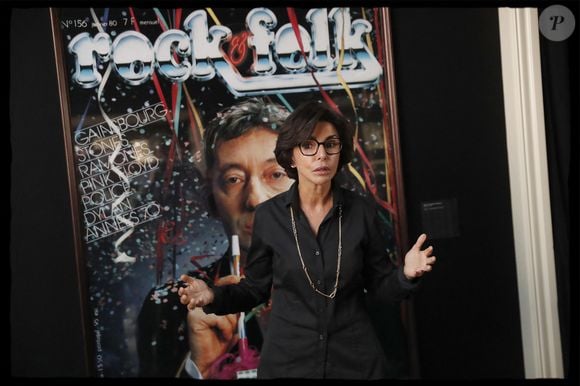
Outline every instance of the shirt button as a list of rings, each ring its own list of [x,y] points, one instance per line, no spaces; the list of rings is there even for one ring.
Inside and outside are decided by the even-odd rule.
[[[320,333],[319,338],[321,341],[324,340],[324,336],[325,335],[321,334]]]
[[[321,284],[321,280],[317,280],[317,284],[320,285]]]
[[[319,256],[320,254],[319,250],[316,250],[315,253],[316,256]]]

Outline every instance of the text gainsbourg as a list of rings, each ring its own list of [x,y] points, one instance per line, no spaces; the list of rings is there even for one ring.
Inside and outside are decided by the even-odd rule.
[[[382,73],[382,68],[364,41],[364,34],[372,32],[372,25],[364,19],[351,20],[349,8],[332,8],[329,13],[325,8],[310,9],[305,17],[310,26],[310,32],[302,26],[298,26],[303,48],[309,62],[305,60],[291,23],[286,23],[276,31],[277,21],[276,15],[268,8],[254,8],[246,15],[246,27],[248,31],[247,45],[254,55],[250,70],[253,76],[243,76],[225,54],[221,46],[232,38],[232,31],[224,25],[214,25],[209,28],[206,10],[197,10],[188,15],[183,24],[184,31],[171,29],[160,34],[153,45],[145,35],[135,31],[126,31],[120,34],[112,42],[110,34],[99,32],[92,38],[88,32],[80,33],[72,39],[67,49],[75,58],[75,71],[72,79],[83,88],[93,88],[100,84],[102,77],[98,70],[98,64],[112,61],[113,68],[124,81],[131,85],[139,85],[149,81],[155,68],[160,75],[173,82],[183,82],[190,78],[202,81],[212,79],[217,74],[235,96],[247,96],[264,94],[302,92],[318,89],[317,81],[325,89],[341,89],[342,85],[337,72],[341,50],[343,54],[340,76],[351,88],[371,86],[377,83]],[[310,71],[316,72],[316,80],[311,76]]]

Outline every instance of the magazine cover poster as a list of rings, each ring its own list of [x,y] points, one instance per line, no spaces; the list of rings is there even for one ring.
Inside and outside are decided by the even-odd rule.
[[[275,134],[258,148],[232,147],[227,156],[271,155],[279,121],[304,101],[325,102],[342,114],[355,126],[355,158],[340,171],[339,183],[375,202],[390,245],[387,256],[398,265],[403,236],[396,127],[387,8],[190,8],[127,8],[64,8],[51,10],[71,200],[73,211],[79,284],[86,326],[87,352],[96,377],[191,376],[186,367],[191,338],[186,307],[177,302],[177,280],[184,272],[217,280],[224,275],[244,272],[232,255],[232,235],[237,234],[243,251],[247,239],[228,220],[216,190],[227,199],[251,180],[234,175],[223,178],[223,186],[209,178],[216,159],[206,159],[222,143],[210,127],[231,124],[228,108],[242,113],[258,102],[264,109],[260,125]],[[267,329],[267,304],[236,319],[236,342],[222,345],[204,373],[204,378],[253,378],[261,341],[253,343],[250,331]],[[405,367],[404,344],[400,337],[387,337],[395,377],[401,375]],[[285,191],[292,181],[274,165],[267,174],[271,193]],[[394,307],[385,317],[393,330],[400,327],[400,308]],[[248,343],[240,343],[247,334]]]

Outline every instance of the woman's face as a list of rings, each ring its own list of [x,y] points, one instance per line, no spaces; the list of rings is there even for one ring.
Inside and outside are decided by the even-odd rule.
[[[337,172],[340,156],[340,146],[339,144],[340,138],[335,126],[328,122],[322,121],[317,123],[310,138],[315,141],[308,143],[304,142],[293,149],[293,163],[297,170],[299,180],[300,184],[304,184],[323,185],[330,182]],[[304,153],[309,154],[313,153],[313,155],[304,155]]]

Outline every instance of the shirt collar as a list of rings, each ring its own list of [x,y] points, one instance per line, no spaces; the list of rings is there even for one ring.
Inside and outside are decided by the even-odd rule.
[[[286,206],[292,205],[293,210],[297,213],[300,213],[299,206],[298,180],[291,185],[291,186],[286,193],[284,201]],[[343,204],[344,197],[342,190],[333,178],[331,187],[333,198],[333,206],[332,210],[335,211],[339,204]]]

